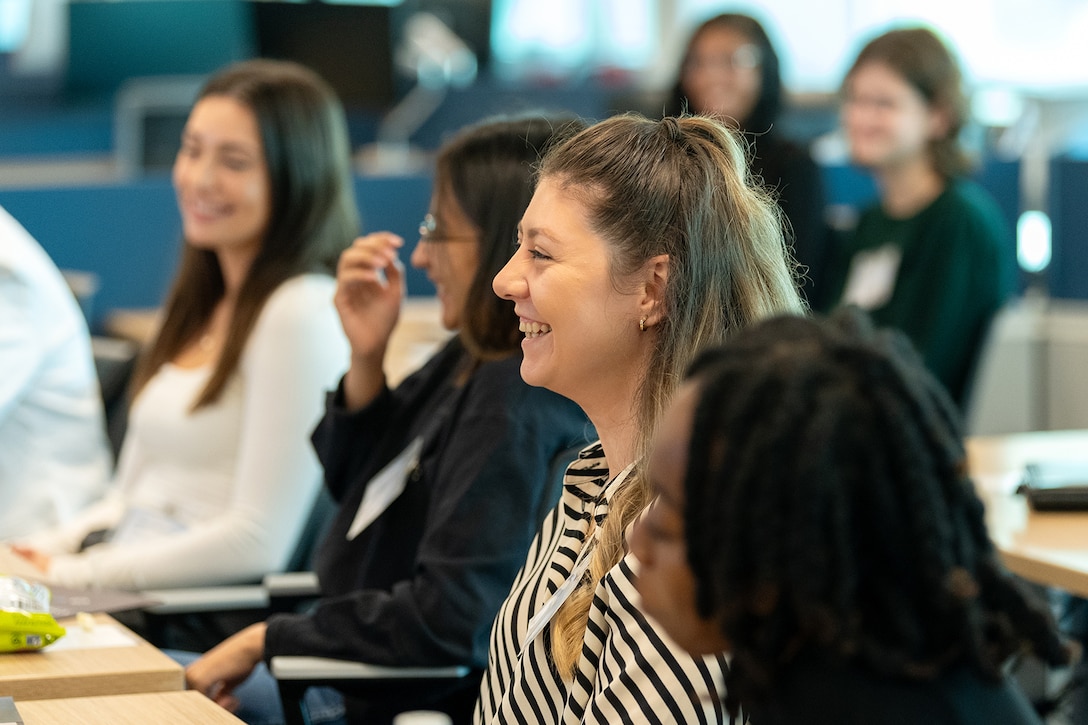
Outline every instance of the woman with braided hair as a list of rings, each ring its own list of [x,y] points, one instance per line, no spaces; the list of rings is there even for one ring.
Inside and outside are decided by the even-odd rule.
[[[759,319],[803,309],[790,270],[777,205],[750,177],[742,140],[720,122],[708,118],[684,117],[654,121],[632,115],[609,118],[553,147],[542,159],[535,192],[518,226],[518,250],[494,279],[494,291],[513,302],[523,332],[521,374],[526,383],[551,390],[579,403],[600,437],[568,467],[560,503],[545,519],[492,629],[488,666],[474,717],[478,725],[624,722],[711,723],[725,720],[720,695],[726,665],[721,657],[698,658],[679,649],[637,610],[633,559],[626,544],[626,529],[651,500],[640,466],[659,416],[697,352]]]
[[[1011,654],[1029,649],[1051,664],[1067,663],[1069,656],[1046,610],[1002,566],[984,525],[983,507],[965,473],[965,454],[954,404],[900,332],[875,331],[867,316],[846,308],[831,319],[778,318],[744,330],[723,347],[701,354],[663,420],[649,460],[648,476],[658,497],[631,534],[632,548],[642,564],[638,585],[645,608],[684,649],[694,654],[730,652],[726,707],[735,716],[742,705],[752,724],[833,723],[1019,724],[1040,722],[1025,698],[1002,676],[1002,664]]]

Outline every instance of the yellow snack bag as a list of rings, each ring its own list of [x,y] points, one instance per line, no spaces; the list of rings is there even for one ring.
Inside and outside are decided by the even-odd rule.
[[[18,577],[0,576],[0,652],[35,650],[55,642],[66,633],[49,612],[50,592],[44,585],[30,583]]]
[[[66,633],[66,629],[59,625],[51,614],[39,612],[26,612],[15,610],[2,610],[0,614],[0,652],[32,650],[39,649],[56,641]]]

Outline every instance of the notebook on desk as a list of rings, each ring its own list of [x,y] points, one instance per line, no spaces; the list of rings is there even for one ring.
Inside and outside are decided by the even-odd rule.
[[[56,619],[74,616],[80,612],[97,613],[113,613],[141,609],[163,603],[161,601],[138,592],[113,590],[75,589],[60,586],[50,585],[51,597],[50,611]]]
[[[1043,511],[1088,511],[1088,459],[1081,461],[1046,461],[1030,463],[1025,466],[1024,481],[1017,491],[1024,495],[1033,509]]]
[[[51,593],[50,612],[56,619],[73,616],[80,612],[97,613],[110,613],[140,609],[162,603],[161,601],[137,592],[113,590],[77,589],[46,583]],[[40,581],[41,573],[25,560],[6,547],[0,545],[0,576],[14,576],[32,582]]]

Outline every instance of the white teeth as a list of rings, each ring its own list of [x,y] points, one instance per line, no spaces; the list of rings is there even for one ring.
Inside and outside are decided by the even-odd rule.
[[[220,213],[220,205],[211,203],[206,201],[195,201],[191,203],[191,207],[196,213],[209,216]]]
[[[522,320],[519,326],[519,330],[525,334],[529,338],[534,338],[551,332],[552,328],[548,324]]]

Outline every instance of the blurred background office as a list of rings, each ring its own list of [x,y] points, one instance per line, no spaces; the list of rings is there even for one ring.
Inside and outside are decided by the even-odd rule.
[[[1088,48],[1081,41],[1088,29],[1088,5],[1081,0],[982,0],[968,4],[934,0],[724,2],[720,0],[409,0],[313,2],[242,0],[0,0],[0,202],[22,221],[62,268],[91,272],[98,282],[93,300],[84,300],[93,332],[116,332],[127,310],[157,308],[171,276],[181,229],[166,176],[188,108],[204,75],[230,61],[257,55],[290,58],[311,65],[336,88],[349,112],[356,167],[356,194],[366,229],[387,228],[411,238],[415,229],[405,221],[424,216],[430,185],[427,158],[450,132],[486,115],[530,109],[572,111],[592,120],[629,109],[660,116],[688,37],[700,21],[723,11],[745,12],[761,20],[777,49],[786,97],[779,130],[807,146],[824,174],[827,223],[845,231],[876,194],[871,177],[849,165],[838,127],[839,90],[845,71],[865,39],[895,24],[924,24],[936,30],[958,53],[971,94],[973,115],[964,140],[981,161],[974,177],[996,198],[1014,237],[1020,265],[1017,300],[995,320],[990,353],[980,359],[969,416],[973,433],[1088,426],[1088,386],[1076,385],[1088,347],[1088,225],[1081,223],[1088,205]],[[408,279],[410,295],[431,295],[427,280],[417,273]]]

